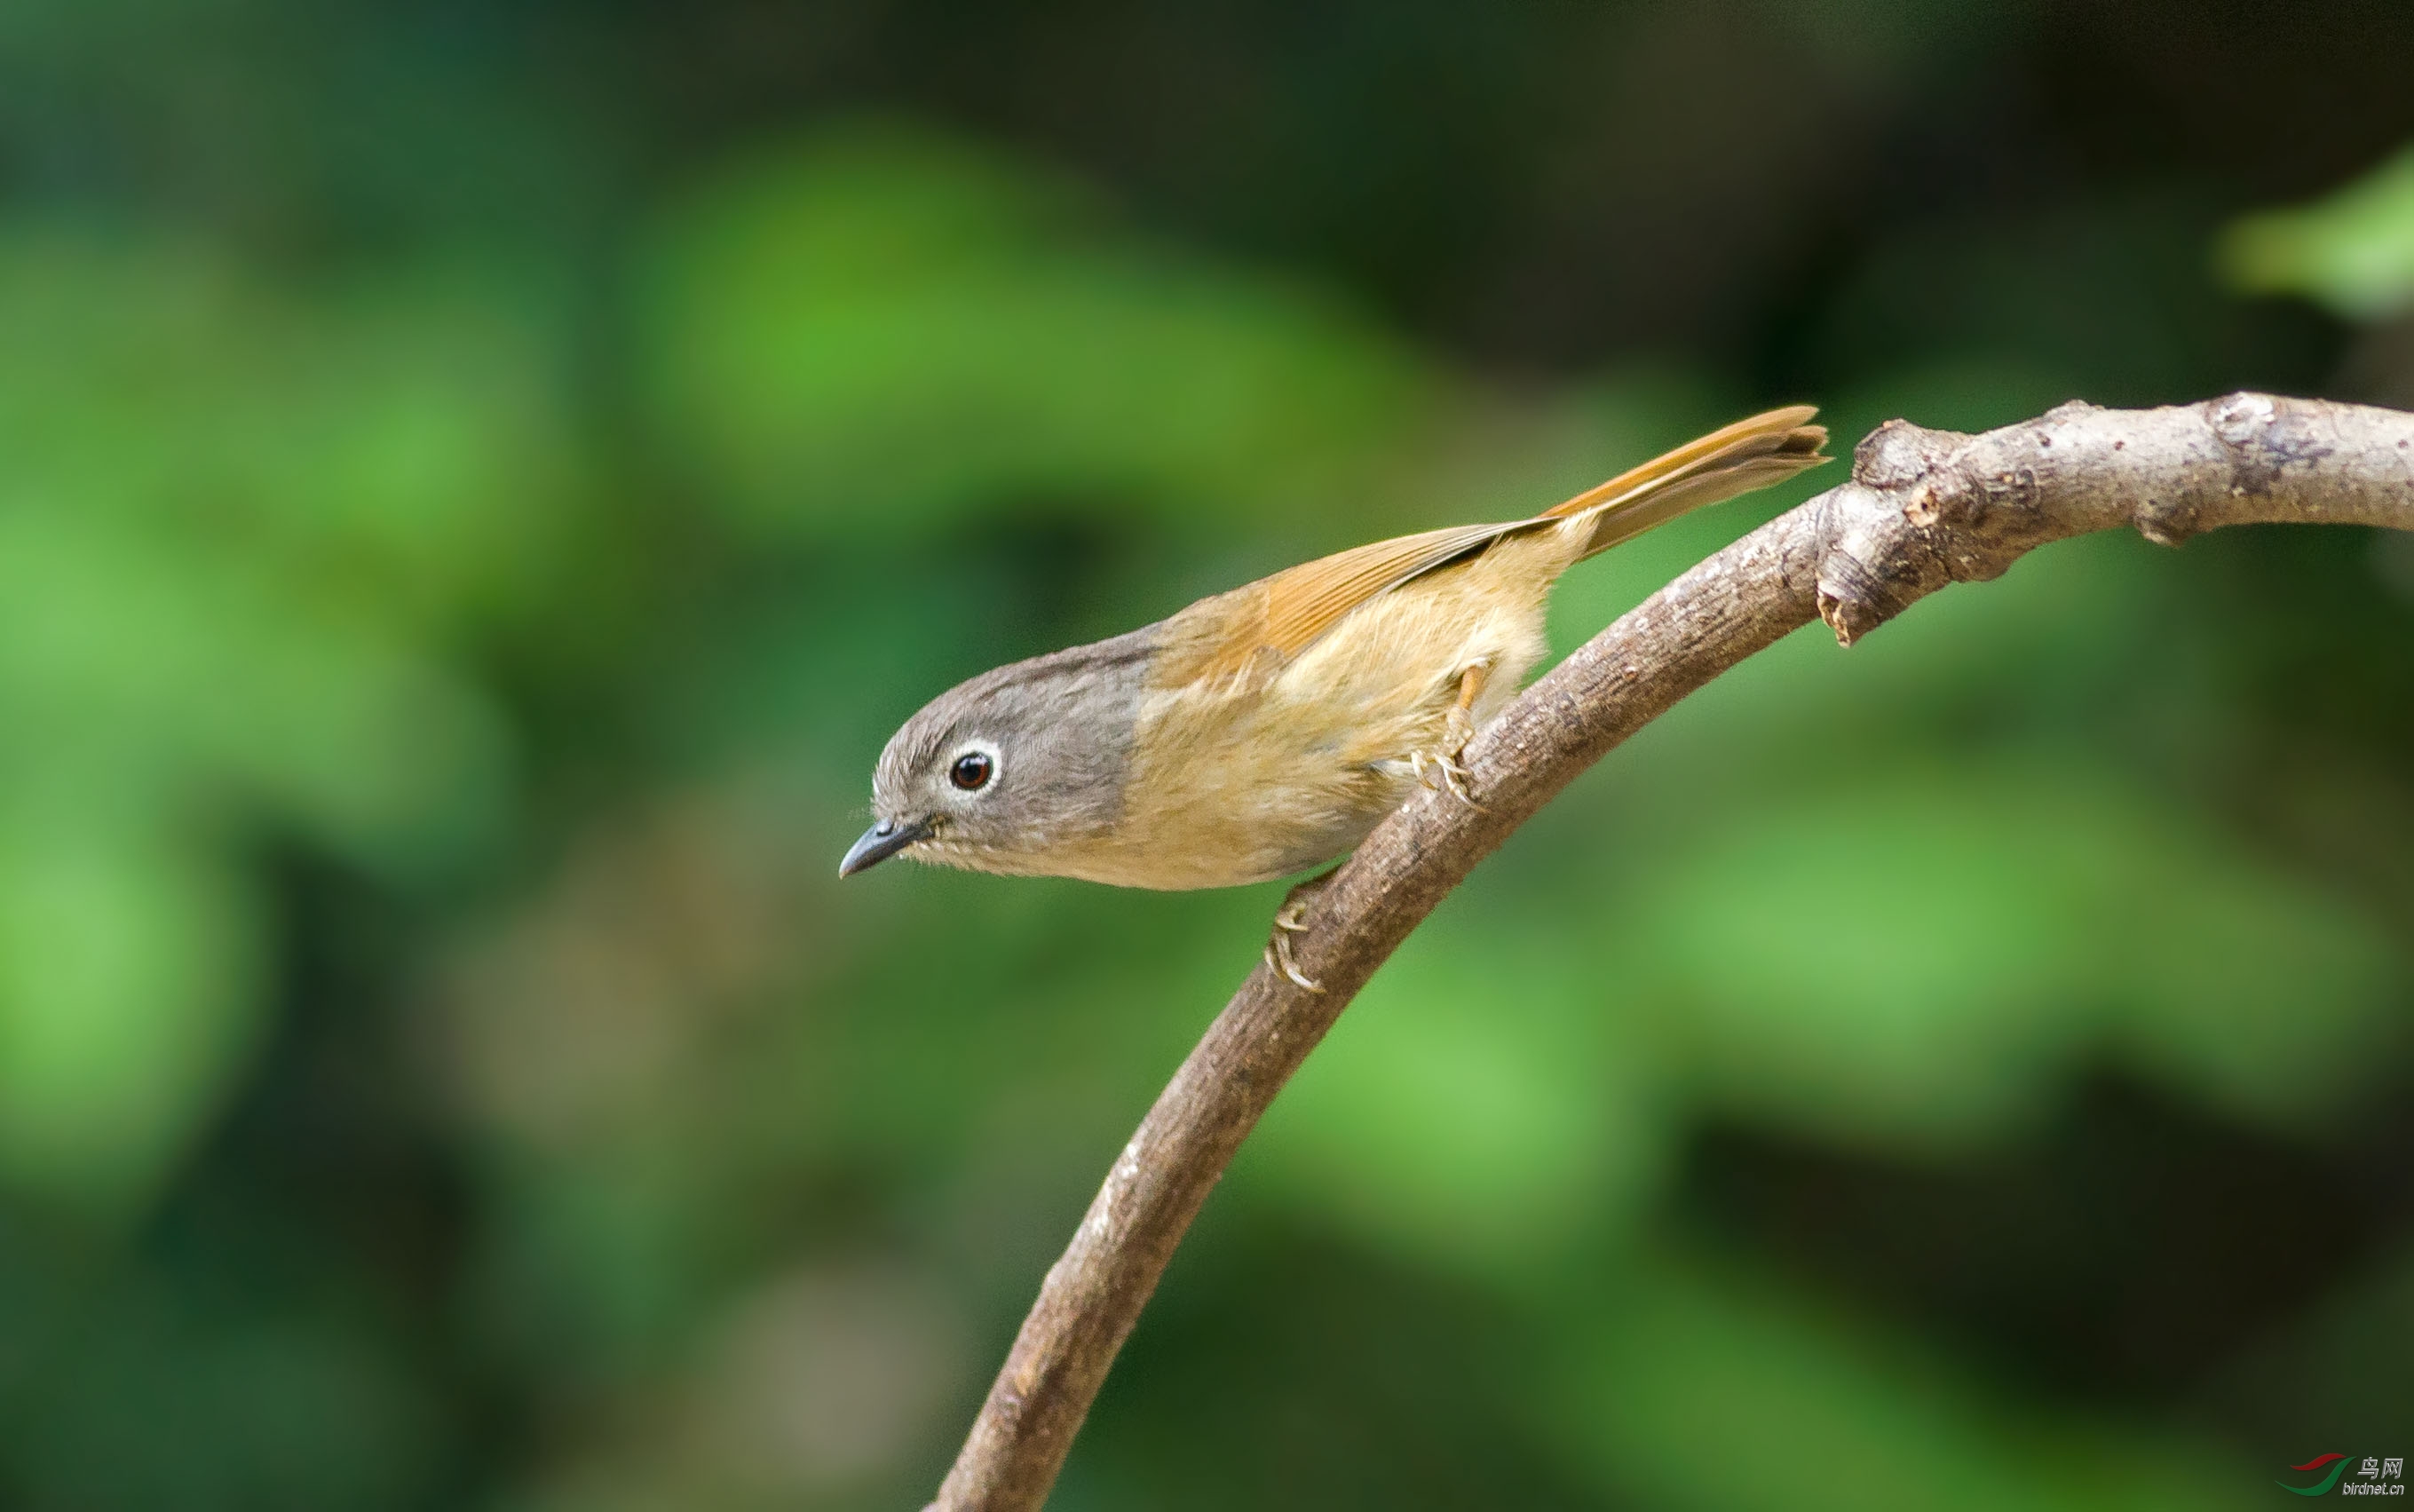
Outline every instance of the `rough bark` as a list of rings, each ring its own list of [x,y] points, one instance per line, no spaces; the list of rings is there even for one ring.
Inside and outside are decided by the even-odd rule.
[[[1323,990],[1309,993],[1262,966],[1245,981],[1166,1088],[1119,1158],[1040,1292],[933,1507],[945,1512],[1030,1512],[1042,1505],[1095,1392],[1192,1219],[1266,1107],[1380,964],[1472,868],[1587,767],[1719,673],[1817,617],[1847,646],[1949,582],[1992,579],[2026,552],[2053,540],[2126,525],[2168,546],[2220,527],[2266,521],[2414,528],[2414,415],[2365,407],[2242,394],[2192,406],[2122,412],[2073,402],[2030,421],[1972,437],[1891,421],[1859,442],[1849,479],[1703,561],[1607,628],[1523,694],[1465,752],[1480,810],[1430,791],[1379,827],[1310,903],[1296,962]]]

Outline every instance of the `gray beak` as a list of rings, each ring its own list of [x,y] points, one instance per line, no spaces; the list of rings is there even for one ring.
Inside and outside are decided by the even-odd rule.
[[[842,878],[855,875],[896,854],[929,834],[931,827],[927,820],[902,825],[885,817],[871,828],[848,849],[840,865],[839,874]]]

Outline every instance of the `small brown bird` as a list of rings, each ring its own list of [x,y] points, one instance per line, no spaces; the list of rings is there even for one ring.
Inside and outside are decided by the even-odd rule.
[[[1769,485],[1825,460],[1814,409],[1796,406],[1736,422],[1527,519],[1434,531],[1354,547],[1196,603],[1166,620],[1125,635],[998,667],[941,695],[908,720],[881,753],[874,777],[875,823],[844,855],[842,876],[899,855],[995,874],[1067,876],[1124,886],[1173,890],[1241,885],[1299,872],[1349,851],[1423,782],[1438,782],[1470,801],[1458,755],[1545,653],[1544,606],[1553,584],[1571,564],[1695,508]]]

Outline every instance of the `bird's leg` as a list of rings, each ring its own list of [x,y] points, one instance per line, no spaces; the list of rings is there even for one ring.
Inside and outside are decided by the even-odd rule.
[[[1290,889],[1273,921],[1273,931],[1264,953],[1266,964],[1291,982],[1310,992],[1322,993],[1321,986],[1300,972],[1292,954],[1290,936],[1306,931],[1304,917],[1307,905],[1330,883],[1339,867],[1335,867]]]
[[[1458,696],[1452,709],[1446,713],[1443,753],[1454,762],[1475,732],[1471,711],[1487,681],[1491,669],[1489,662],[1479,661],[1471,664],[1462,670]]]
[[[1475,733],[1471,711],[1491,671],[1490,663],[1478,661],[1462,669],[1457,700],[1446,713],[1443,741],[1438,751],[1433,754],[1412,753],[1410,764],[1422,782],[1427,762],[1438,771],[1443,787],[1471,808],[1483,811],[1468,791],[1468,773],[1457,757]]]

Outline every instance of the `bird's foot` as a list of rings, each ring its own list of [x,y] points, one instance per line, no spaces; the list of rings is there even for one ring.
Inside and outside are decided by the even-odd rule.
[[[1311,993],[1322,993],[1321,985],[1300,971],[1293,955],[1290,936],[1304,930],[1305,925],[1295,917],[1300,910],[1289,907],[1275,917],[1274,930],[1264,953],[1266,964],[1288,981]]]
[[[1322,986],[1301,971],[1292,953],[1291,936],[1307,931],[1305,917],[1308,903],[1329,883],[1335,872],[1329,871],[1291,889],[1273,921],[1273,930],[1264,953],[1265,964],[1292,983],[1311,993],[1322,993]]]
[[[1453,706],[1445,712],[1442,742],[1437,752],[1412,756],[1411,763],[1421,782],[1425,780],[1424,770],[1429,763],[1438,773],[1441,786],[1463,803],[1482,814],[1489,812],[1469,794],[1470,775],[1459,757],[1475,734],[1473,709],[1492,672],[1489,661],[1477,661],[1467,666],[1460,673],[1458,695]]]
[[[1472,779],[1468,770],[1457,758],[1455,749],[1430,753],[1421,752],[1411,753],[1409,759],[1411,769],[1420,782],[1429,786],[1438,786],[1476,812],[1488,814],[1489,810],[1473,799],[1468,786]]]

